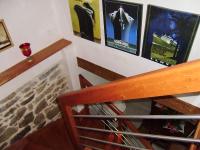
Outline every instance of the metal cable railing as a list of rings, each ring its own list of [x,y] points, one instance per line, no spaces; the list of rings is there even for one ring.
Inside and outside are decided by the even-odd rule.
[[[80,136],[80,138],[93,141],[102,143],[107,144],[108,144],[121,147],[126,148],[137,150],[146,150],[148,149],[142,148],[131,146],[126,145],[115,143],[106,141],[93,138],[84,136]]]
[[[135,147],[135,145],[139,145],[138,144],[132,141],[125,136],[141,137],[146,138],[163,140],[180,142],[200,144],[200,140],[186,137],[179,137],[160,135],[148,134],[142,133],[138,133],[123,131],[119,131],[117,128],[117,119],[162,119],[183,120],[187,119],[192,120],[198,120],[200,119],[200,115],[122,115],[124,116],[118,115],[112,115],[109,111],[105,111],[103,107],[103,105],[93,105],[91,108],[97,112],[97,115],[74,115],[75,118],[80,118],[101,119],[102,122],[107,126],[109,130],[105,129],[92,128],[88,127],[81,126],[77,126],[77,129],[81,130],[85,130],[98,132],[107,133],[114,133],[115,135],[119,135],[119,134],[123,135],[123,143],[125,144],[120,144],[101,140],[89,137],[84,136],[80,136],[80,137],[88,140],[92,140],[98,142],[106,144],[109,144],[122,147],[133,149],[139,149],[137,150],[144,149],[144,148],[139,147]]]
[[[114,143],[112,142],[111,146],[112,145],[123,147],[127,149],[134,150],[146,150],[142,144],[137,140],[136,141],[136,137],[130,136],[131,135],[120,134],[122,137],[122,143],[124,144]],[[101,122],[110,130],[107,130],[112,132],[110,133],[114,133],[116,136],[120,135],[116,132],[121,132],[117,129],[118,125],[118,121],[117,119],[105,120],[101,119]],[[97,105],[92,105],[89,107],[92,114],[102,115],[113,115],[109,110],[104,108],[103,104],[95,104]],[[97,142],[98,139],[95,139],[91,137],[82,136],[82,137],[86,137],[87,140],[92,139]],[[81,126],[77,126],[77,129],[87,129]],[[104,141],[102,139],[100,143],[102,143],[106,144],[106,143],[104,143],[108,141]],[[87,145],[87,146],[92,148],[94,146]],[[123,128],[126,129],[125,125],[124,124]],[[82,146],[85,144],[81,143]],[[109,143],[107,143],[107,144],[111,144]]]
[[[110,130],[114,131],[118,131],[117,127],[117,123],[115,119],[113,119],[112,122],[108,120],[104,121],[105,120],[101,120]],[[94,107],[92,108],[96,107],[97,108],[99,113],[101,112],[105,115],[111,115],[111,113],[107,111],[108,112],[105,111],[102,105],[103,104],[99,104],[97,105],[93,105]],[[122,134],[123,139],[123,143],[126,145],[131,145],[131,142],[123,135]],[[115,135],[117,136],[116,132]],[[101,105],[101,109],[100,107]]]
[[[130,120],[137,119],[151,119],[149,120],[156,119],[160,119],[164,120],[168,119],[183,120],[187,120],[185,119],[192,120],[200,120],[200,115],[114,115],[110,116],[106,115],[74,115],[75,118],[93,118],[98,119],[96,118],[105,119],[132,119]]]
[[[139,145],[142,149],[143,148],[145,147],[141,144],[142,143],[138,141],[135,137],[127,135],[122,135],[122,136],[125,140],[124,139],[124,144],[129,145],[137,145],[139,148]],[[105,115],[111,115],[115,114],[110,108],[105,106],[105,104],[97,104],[98,105],[94,105],[98,107],[99,105],[101,106],[101,110],[99,107],[100,110],[98,111],[103,111]],[[117,119],[113,119],[112,121],[116,127],[117,125],[118,125],[118,121]],[[123,123],[119,125],[122,127],[123,125],[123,129],[127,129],[127,128]],[[111,122],[108,121],[110,120],[105,120],[110,123],[112,126]],[[120,131],[116,128],[115,128],[115,131]],[[113,114],[111,113],[112,111],[113,113]]]

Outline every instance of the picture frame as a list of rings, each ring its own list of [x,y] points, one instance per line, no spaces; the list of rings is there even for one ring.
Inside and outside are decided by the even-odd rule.
[[[84,39],[98,43],[101,43],[101,37],[100,20],[99,1],[100,0],[68,0],[69,4],[70,11],[71,17],[72,26],[74,35],[75,35]]]
[[[104,23],[105,41],[105,45],[131,54],[138,55],[139,55],[140,47],[141,24],[142,22],[142,13],[143,5],[141,4],[126,2],[123,1],[103,0],[103,7]]]
[[[146,26],[143,45],[142,57],[149,59],[153,61],[167,66],[171,66],[185,62],[186,62],[189,56],[192,44],[196,34],[199,24],[200,19],[199,15],[181,11],[150,5],[148,5],[147,15],[146,20]]]
[[[1,52],[6,49],[12,47],[13,45],[10,35],[5,24],[4,20],[2,19],[0,19],[0,52]]]

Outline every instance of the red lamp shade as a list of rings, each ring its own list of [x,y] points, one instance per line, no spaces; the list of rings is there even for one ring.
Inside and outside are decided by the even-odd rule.
[[[32,54],[31,53],[30,43],[24,43],[19,46],[19,47],[21,50],[23,55],[27,57],[28,57]]]

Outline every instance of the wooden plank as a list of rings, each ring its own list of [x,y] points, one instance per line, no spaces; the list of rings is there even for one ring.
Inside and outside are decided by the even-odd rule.
[[[50,56],[61,50],[65,47],[71,44],[71,42],[67,40],[63,39],[62,39],[41,50],[37,53],[31,56],[32,60],[30,63],[27,59],[26,59],[22,61],[17,64],[6,70],[0,74],[0,86],[11,80],[27,70],[36,65]]]
[[[200,139],[200,120],[197,125],[196,131],[195,132],[194,139]],[[191,144],[189,150],[197,150],[197,145],[195,144]]]
[[[63,103],[62,101],[58,101],[58,104],[61,110],[63,118],[65,122],[66,130],[69,135],[71,142],[73,145],[75,150],[79,150],[80,148],[80,140],[78,131],[76,127],[76,123],[74,118],[73,116],[72,107],[69,106],[64,104]]]
[[[175,97],[171,96],[165,96],[167,97],[163,97],[153,98],[152,100],[160,104],[170,108],[177,111],[177,112],[189,115],[192,114],[200,114],[200,108],[197,107],[185,102],[180,100]]]
[[[79,73],[79,78],[80,84],[82,89],[85,88],[93,86],[89,81],[80,74]]]
[[[168,96],[164,97],[160,97],[151,99],[156,102],[172,109],[177,111],[178,112],[185,114],[200,114],[200,108],[199,108],[188,103],[182,101],[173,96]],[[77,59],[79,66],[80,67],[97,75],[108,80],[112,81],[120,79],[125,78],[125,76],[121,75],[109,70],[95,64],[85,60],[81,58],[77,58]],[[85,83],[87,82],[83,79],[82,78],[84,77],[79,77],[81,81],[81,78],[83,83],[84,81],[84,84],[88,84],[87,86],[89,87],[89,83]],[[98,71],[98,72],[96,71],[97,69]],[[99,72],[101,73],[98,73]],[[107,77],[108,76],[110,77]]]
[[[116,81],[106,84],[87,88],[80,91],[70,92],[72,93],[67,93],[59,97],[60,100],[66,102],[64,103],[70,105],[85,104],[90,104],[108,102],[112,102],[120,100],[137,99],[162,96],[183,94],[190,93],[200,92],[200,85],[199,87],[200,79],[200,60],[189,62],[178,65],[143,74]]]
[[[80,67],[97,75],[104,78],[105,79],[110,80],[108,81],[113,81],[115,80],[124,78],[126,76],[123,76],[119,74],[114,72],[102,67],[90,62],[78,57],[77,60],[79,68]]]

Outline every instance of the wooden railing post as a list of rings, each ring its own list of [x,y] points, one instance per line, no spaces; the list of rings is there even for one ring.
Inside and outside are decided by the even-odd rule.
[[[194,136],[195,139],[199,139],[200,137],[200,120],[197,125],[196,130]],[[189,150],[197,150],[197,145],[195,144],[191,144]]]
[[[65,121],[65,124],[67,132],[69,135],[71,141],[73,145],[75,150],[80,150],[80,140],[77,128],[76,127],[76,123],[74,117],[73,118],[72,106],[66,105],[64,104],[60,101],[58,101],[62,114],[63,112],[63,117]]]

